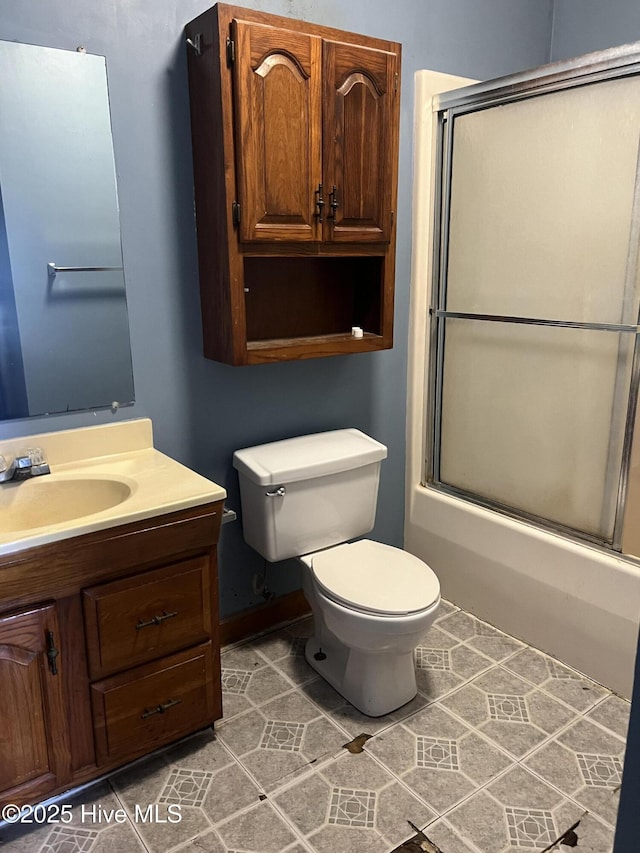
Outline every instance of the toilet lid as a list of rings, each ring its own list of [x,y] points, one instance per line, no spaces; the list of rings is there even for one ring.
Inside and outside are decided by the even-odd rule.
[[[361,540],[356,542],[338,546],[315,554],[312,559],[312,571],[319,586],[329,597],[354,609],[381,614],[394,615],[415,613],[429,608],[437,602],[440,594],[439,581],[429,566],[416,557],[400,549],[370,540]]]

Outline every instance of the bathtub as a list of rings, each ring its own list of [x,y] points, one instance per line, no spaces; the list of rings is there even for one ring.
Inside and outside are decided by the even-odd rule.
[[[444,597],[508,633],[560,659],[628,699],[631,695],[640,617],[640,564],[604,549],[578,542],[423,486],[425,388],[428,351],[427,318],[431,274],[430,257],[433,196],[431,173],[435,132],[434,111],[438,94],[476,81],[428,71],[418,71],[415,80],[414,186],[412,281],[408,368],[407,441],[404,548],[429,564],[438,575]]]

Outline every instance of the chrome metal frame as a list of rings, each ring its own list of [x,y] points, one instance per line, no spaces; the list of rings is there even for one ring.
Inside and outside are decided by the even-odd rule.
[[[452,311],[437,309],[435,313],[438,318],[466,319],[514,324],[547,326],[552,327],[586,330],[609,331],[619,333],[638,333],[640,329],[639,325],[556,320],[505,315],[484,314],[480,313]]]
[[[117,266],[59,266],[54,263],[56,262],[49,262],[47,265],[48,276],[52,277],[56,276],[58,272],[108,272],[123,271],[123,266]]]
[[[473,503],[574,539],[612,550],[621,551],[625,503],[628,485],[628,477],[640,381],[640,314],[634,324],[593,323],[451,311],[446,310],[447,268],[454,120],[456,116],[544,94],[618,78],[640,75],[640,42],[586,55],[577,59],[554,63],[532,70],[462,88],[438,97],[438,135],[436,153],[436,191],[433,251],[434,257],[430,308],[430,336],[426,425],[426,452],[424,484]],[[612,539],[604,539],[449,485],[440,480],[440,451],[445,330],[445,320],[451,318],[636,334],[630,382]],[[640,233],[640,208],[634,204],[629,242]]]
[[[438,106],[440,111],[473,111],[549,92],[624,76],[630,76],[640,73],[640,41],[631,44],[592,53],[570,60],[552,63],[530,70],[464,87],[439,96]]]

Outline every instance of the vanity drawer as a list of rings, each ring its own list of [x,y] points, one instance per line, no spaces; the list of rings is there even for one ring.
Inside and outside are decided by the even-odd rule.
[[[121,759],[129,760],[187,734],[213,724],[215,715],[212,650],[210,642],[156,662],[93,684],[91,690],[96,748],[98,764],[110,764]]]
[[[96,679],[134,666],[209,639],[211,632],[211,611],[208,557],[201,557],[83,590],[83,600],[90,678]]]

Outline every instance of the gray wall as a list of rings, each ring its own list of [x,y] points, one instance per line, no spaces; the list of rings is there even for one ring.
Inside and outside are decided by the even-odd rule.
[[[590,52],[629,43],[640,39],[640,3],[635,0],[554,0],[553,28],[550,58],[555,60],[567,59]]]
[[[411,241],[413,72],[422,67],[479,78],[498,76],[547,61],[551,28],[552,0],[376,0],[255,0],[246,6],[402,42],[403,56],[395,343],[393,351],[234,369],[202,358],[192,191],[192,177],[184,25],[210,5],[210,0],[113,0],[108,3],[86,3],[79,0],[0,0],[0,38],[69,49],[84,45],[89,53],[105,54],[107,60],[137,403],[114,417],[152,417],[157,447],[227,487],[231,506],[238,506],[237,480],[230,461],[235,448],[301,433],[355,425],[389,446],[389,456],[383,468],[377,523],[373,536],[393,545],[402,543],[407,339]],[[222,611],[225,616],[255,602],[251,587],[252,574],[262,568],[260,559],[242,543],[240,524],[226,525],[220,550]],[[0,438],[40,431],[81,426],[113,420],[109,411],[1,424]],[[269,584],[278,593],[300,586],[294,567],[270,571]]]

